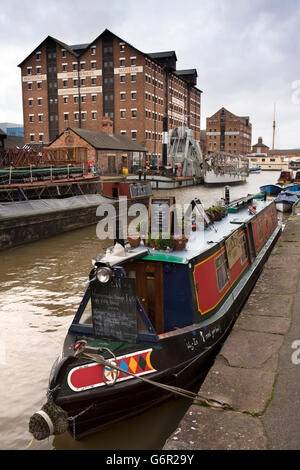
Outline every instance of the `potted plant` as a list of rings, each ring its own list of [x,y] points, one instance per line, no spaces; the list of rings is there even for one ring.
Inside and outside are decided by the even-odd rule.
[[[130,244],[131,247],[133,248],[137,248],[140,244],[140,242],[141,238],[139,234],[135,235],[128,235],[127,239]]]
[[[141,238],[146,238],[148,229],[148,224],[147,220],[143,220],[137,225],[136,229],[139,234],[140,234]]]
[[[215,221],[218,221],[222,219],[222,208],[219,206],[214,206],[213,209]]]
[[[159,233],[161,234],[149,234],[148,239],[148,243],[151,247],[161,251],[166,251],[167,249],[172,250],[173,250],[174,244],[174,238],[168,234],[163,234]]]
[[[215,220],[215,214],[212,207],[210,209],[209,207],[206,211],[206,213],[208,217],[212,224]]]
[[[155,240],[155,245],[156,249],[162,251],[166,251],[167,249],[172,250],[173,250],[174,244],[174,238],[168,234],[159,234],[159,238]]]
[[[174,251],[179,251],[184,250],[188,241],[188,237],[184,234],[177,234],[173,236],[174,242],[174,248],[173,246]]]

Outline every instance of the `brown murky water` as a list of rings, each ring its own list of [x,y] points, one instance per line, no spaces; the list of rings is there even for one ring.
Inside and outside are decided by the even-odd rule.
[[[64,338],[85,289],[82,285],[87,279],[92,260],[111,243],[107,241],[100,241],[96,236],[95,225],[0,253],[0,449],[24,450],[32,438],[28,431],[28,424],[30,416],[43,405],[51,366],[61,350]],[[53,449],[150,449],[160,449],[169,435],[173,431],[189,405],[189,401],[182,399],[174,399],[143,414],[125,421],[104,432],[99,433],[78,442],[67,434],[41,442],[33,441],[30,450]],[[200,198],[206,208],[215,203],[224,195],[224,188],[206,188],[200,186],[178,190],[168,191],[168,195],[174,195],[179,203],[188,203],[196,196]],[[231,188],[231,200],[259,190],[259,186],[269,183],[275,183],[278,177],[278,172],[263,172],[250,175],[246,184],[237,186]],[[167,195],[165,191],[154,193]]]

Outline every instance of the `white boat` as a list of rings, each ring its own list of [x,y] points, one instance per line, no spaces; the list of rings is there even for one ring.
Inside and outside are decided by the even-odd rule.
[[[285,157],[281,156],[262,154],[263,153],[257,154],[254,153],[249,155],[249,162],[251,166],[260,166],[262,171],[277,171],[288,170],[289,164]]]
[[[240,155],[235,155],[223,152],[216,153],[207,155],[203,163],[203,176],[204,184],[209,185],[225,185],[246,183],[246,179],[249,174],[249,163],[248,159]]]
[[[288,212],[292,211],[293,205],[297,203],[298,199],[297,195],[292,195],[282,192],[275,198],[276,209],[280,212]]]

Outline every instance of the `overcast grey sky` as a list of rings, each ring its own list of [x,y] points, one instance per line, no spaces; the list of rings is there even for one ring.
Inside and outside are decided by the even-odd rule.
[[[68,44],[85,43],[91,42],[106,28],[145,53],[167,50],[176,50],[178,69],[196,68],[198,72],[198,87],[203,91],[201,128],[205,130],[206,118],[223,106],[238,115],[249,115],[253,129],[252,144],[256,143],[258,136],[262,136],[267,145],[272,145],[272,126],[274,103],[276,103],[276,120],[277,124],[275,148],[300,148],[300,72],[299,68],[300,56],[300,0],[151,0],[147,1],[135,0],[63,0],[0,0],[0,122],[10,122],[23,123],[20,70],[17,66],[35,47],[50,35]]]

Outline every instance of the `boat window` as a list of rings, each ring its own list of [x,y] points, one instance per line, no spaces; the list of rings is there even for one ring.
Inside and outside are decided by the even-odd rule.
[[[263,231],[262,222],[263,221],[259,220],[257,222],[257,227],[258,237],[259,241],[262,241],[264,237]]]
[[[241,248],[242,250],[242,254],[240,258],[241,264],[243,265],[247,259],[248,257],[247,246],[246,241],[246,237],[244,233],[241,238],[242,238]]]
[[[91,300],[90,298],[82,314],[80,319],[79,324],[92,325],[92,311],[91,304]]]
[[[219,291],[222,291],[225,286],[228,282],[230,277],[227,260],[225,252],[224,252],[215,260],[215,264],[217,276],[218,284]]]

